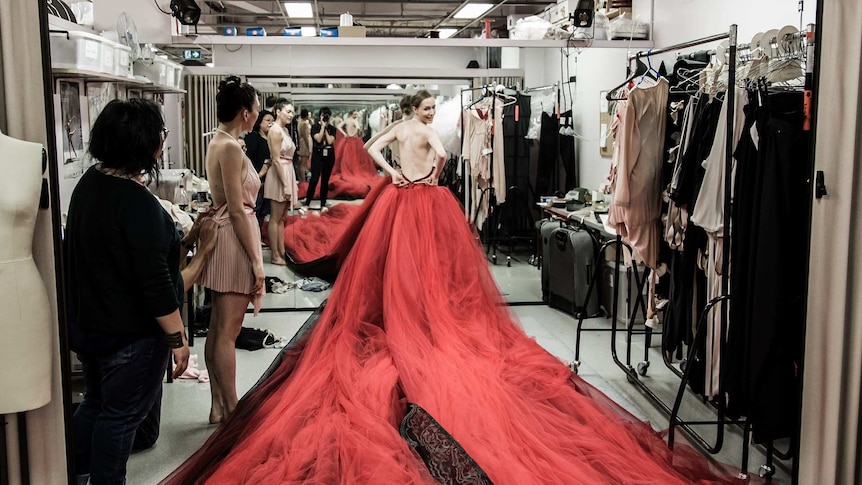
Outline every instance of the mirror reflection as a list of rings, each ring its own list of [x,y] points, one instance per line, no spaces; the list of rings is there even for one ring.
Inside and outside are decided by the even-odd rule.
[[[402,84],[380,80],[326,78],[247,78],[261,94],[262,110],[254,130],[245,135],[247,154],[262,175],[263,185],[256,210],[263,237],[267,288],[262,307],[269,312],[317,308],[327,297],[336,273],[332,248],[361,207],[366,196],[385,176],[366,151],[375,137],[411,115],[407,98],[419,90],[425,89],[437,99],[437,109],[432,125],[441,138],[449,156],[440,180],[464,206],[464,216],[475,228],[504,297],[511,303],[533,303],[541,301],[534,223],[541,217],[533,204],[534,143],[523,138],[529,127],[529,98],[515,87],[496,93],[471,88],[472,80],[441,80],[436,84],[399,79]],[[488,135],[482,117],[492,113],[500,134],[496,162],[480,151]],[[496,181],[491,187],[487,181],[463,176],[473,168],[469,150],[477,150],[471,158],[482,158]],[[397,141],[384,149],[384,156],[398,166],[400,155]],[[476,121],[461,126],[460,115],[463,110]],[[291,185],[295,179],[295,191],[285,189],[279,175]],[[284,142],[291,154],[271,144]],[[278,173],[271,159],[279,158]]]

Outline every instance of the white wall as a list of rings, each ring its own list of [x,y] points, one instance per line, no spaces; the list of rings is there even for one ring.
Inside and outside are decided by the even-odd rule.
[[[163,13],[157,8],[157,4],[166,11],[170,10],[168,0],[145,1],[137,0],[93,0],[94,26],[95,31],[117,31],[117,18],[121,12],[125,12],[134,19],[138,31],[139,43],[170,43],[171,35],[174,20],[172,16]]]
[[[756,33],[789,25],[800,26],[800,18],[797,0],[655,0],[654,23],[654,40],[656,48],[725,32],[735,22],[739,28],[739,43],[746,43]],[[600,92],[616,85],[626,78],[626,49],[588,48],[569,57],[569,69],[577,78],[574,100],[575,130],[586,139],[578,141],[578,151],[582,186],[595,188],[604,183],[611,159],[599,156],[599,106]],[[544,64],[544,83],[548,84],[560,79],[560,52],[555,49],[546,49]],[[815,0],[807,0],[802,17],[802,27],[815,20]],[[662,59],[672,64],[675,58],[675,52],[656,57],[656,66]],[[639,4],[635,4],[635,15],[639,16],[637,12]],[[714,44],[700,48],[712,48]]]

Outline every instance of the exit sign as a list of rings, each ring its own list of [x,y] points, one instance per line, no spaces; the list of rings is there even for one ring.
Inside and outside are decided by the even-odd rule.
[[[197,49],[188,49],[183,51],[183,58],[187,60],[200,60],[201,58],[201,50]]]

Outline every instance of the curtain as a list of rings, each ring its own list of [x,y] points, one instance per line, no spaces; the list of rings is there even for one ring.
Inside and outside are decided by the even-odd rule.
[[[40,16],[40,5],[44,10],[44,2],[25,0],[0,1],[0,56],[3,69],[0,73],[2,80],[0,96],[4,108],[6,133],[12,137],[41,144],[48,147],[48,135],[53,136],[53,127],[49,127],[46,113],[53,111],[53,106],[46,106],[42,67],[42,60],[49,50],[48,46],[42,44],[42,33],[38,27],[46,23]],[[46,350],[54,355],[51,402],[42,408],[26,413],[29,468],[29,480],[22,480],[19,465],[18,428],[14,418],[7,426],[8,463],[0,463],[0,467],[8,467],[11,485],[23,482],[48,485],[67,483],[67,473],[64,432],[64,414],[61,378],[59,332],[54,332]],[[52,194],[52,211],[40,210],[37,217],[33,246],[34,259],[48,291],[53,321],[58,322],[54,237],[59,231],[59,200],[56,194]],[[49,172],[52,180],[51,187],[58,187],[56,159],[49,149]],[[15,372],[10,367],[3,372]]]
[[[817,48],[817,61],[821,75],[818,89],[815,170],[824,172],[828,196],[814,201],[812,226],[800,449],[799,484],[862,484],[862,451],[860,429],[860,394],[862,390],[862,243],[862,149],[859,144],[862,127],[859,116],[862,104],[862,3],[857,0],[830,0],[820,2],[818,8],[822,10],[821,41]]]
[[[212,75],[190,75],[185,77],[186,98],[187,102],[185,111],[183,132],[186,143],[184,166],[193,169],[196,174],[201,177],[206,177],[205,164],[206,148],[210,137],[203,134],[212,132],[218,125],[216,110],[216,96],[219,82],[224,76]]]

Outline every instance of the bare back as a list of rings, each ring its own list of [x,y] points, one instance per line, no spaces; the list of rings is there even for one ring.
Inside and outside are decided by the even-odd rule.
[[[409,180],[415,180],[427,176],[435,165],[435,154],[439,157],[445,157],[445,151],[435,131],[429,126],[415,119],[400,124],[395,129],[395,137],[399,144],[400,162],[402,174]]]
[[[227,201],[225,185],[223,178],[224,170],[222,164],[230,163],[239,165],[241,167],[239,171],[241,175],[238,179],[237,183],[239,187],[246,178],[248,168],[241,150],[236,142],[226,137],[210,140],[205,161],[207,178],[210,185],[210,190],[214,206],[224,205]]]

